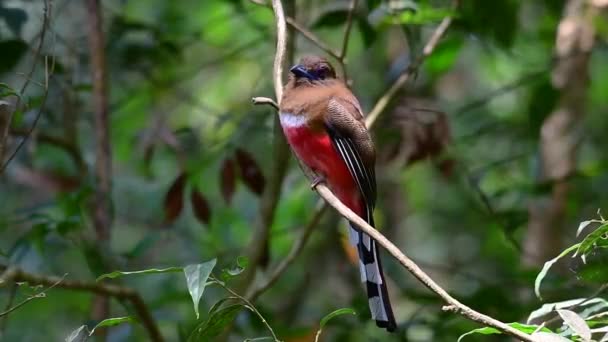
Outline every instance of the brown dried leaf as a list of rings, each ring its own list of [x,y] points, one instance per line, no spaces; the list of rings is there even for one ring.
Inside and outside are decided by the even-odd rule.
[[[265,179],[260,167],[249,153],[241,149],[236,149],[236,158],[240,169],[240,173],[244,183],[251,191],[259,195],[263,193],[265,185]]]
[[[434,102],[428,99],[412,97],[404,97],[391,113],[388,124],[392,129],[397,130],[393,134],[399,137],[384,147],[385,152],[381,154],[380,159],[388,161],[398,158],[409,166],[419,161],[429,159],[434,160],[436,165],[445,176],[451,175],[455,161],[448,158],[442,158],[443,154],[452,140],[450,127],[447,115],[438,109]]]
[[[182,172],[174,181],[167,192],[165,196],[164,202],[165,220],[166,223],[172,223],[180,214],[183,208],[184,202],[184,190],[186,183],[187,178],[186,174]]]
[[[203,195],[198,189],[194,188],[191,192],[191,198],[190,196],[192,208],[195,216],[200,222],[205,224],[209,224],[211,217],[211,212],[210,207],[207,200]]]
[[[230,204],[235,190],[236,184],[236,175],[234,162],[231,158],[226,158],[223,162],[220,173],[221,189],[222,195],[226,203]]]

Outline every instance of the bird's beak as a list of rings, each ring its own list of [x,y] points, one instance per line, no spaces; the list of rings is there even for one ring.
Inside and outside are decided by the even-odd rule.
[[[316,77],[315,77],[307,71],[307,69],[302,65],[299,64],[294,66],[290,69],[290,72],[294,74],[297,77],[304,77],[311,80],[315,80],[318,78]]]

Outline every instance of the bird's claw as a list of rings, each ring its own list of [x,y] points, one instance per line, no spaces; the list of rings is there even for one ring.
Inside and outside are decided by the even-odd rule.
[[[325,182],[325,178],[322,176],[317,175],[313,180],[310,186],[311,190],[315,190],[315,189],[320,183],[324,183]]]

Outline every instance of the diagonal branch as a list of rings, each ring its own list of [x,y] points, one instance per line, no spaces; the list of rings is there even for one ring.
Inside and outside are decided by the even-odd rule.
[[[248,298],[256,298],[271,287],[281,276],[300,254],[308,240],[308,238],[318,223],[324,212],[328,207],[328,203],[324,203],[315,213],[302,234],[294,243],[286,259],[282,262],[272,271],[270,276],[264,283],[253,289],[247,291]],[[408,68],[402,76],[406,79],[401,82],[398,80],[392,85],[388,92],[379,99],[367,119],[366,124],[369,130],[374,124],[376,119],[386,108],[386,106],[396,94],[398,89],[402,87],[410,76],[415,72],[416,68]],[[427,56],[431,54],[452,20],[448,17],[440,24],[425,46],[423,53],[424,58],[421,58],[418,62],[418,66],[422,63]],[[264,97],[254,97],[252,100],[255,105],[267,104],[272,106],[278,110],[279,106],[274,100]],[[300,163],[302,170],[309,178],[314,175],[305,166]],[[344,40],[349,38],[348,30],[345,29]],[[355,9],[356,3],[354,0],[351,4],[351,11]]]
[[[6,117],[0,120],[0,136],[0,173],[1,175],[19,151],[24,145],[34,130],[41,116],[46,103],[48,92],[48,81],[52,73],[53,67],[49,73],[48,55],[45,59],[45,82],[43,86],[44,90],[41,103],[27,135],[23,138],[11,155],[3,163],[4,157],[4,152],[9,129],[14,112],[20,108],[22,99],[27,88],[32,79],[34,73],[44,45],[46,35],[49,25],[52,7],[52,0],[45,0],[43,8],[43,19],[41,31],[40,30],[38,44],[34,52],[34,61],[32,66],[26,77],[23,85],[17,98],[16,104],[11,108],[5,104],[0,104],[0,115]],[[5,116],[4,110],[8,111]],[[52,63],[54,66],[54,58]]]
[[[447,304],[442,310],[456,313],[485,326],[490,326],[495,328],[506,334],[527,342],[535,342],[531,336],[511,327],[506,324],[491,317],[478,312],[463,304],[454,298],[421,269],[418,265],[397,248],[394,244],[378,231],[367,223],[350,209],[343,204],[325,185],[319,184],[315,189],[322,198],[345,218],[354,224],[374,239],[379,244],[383,247],[409,272],[420,281],[423,285],[443,299]]]
[[[377,119],[397,93],[407,82],[421,65],[428,56],[431,55],[443,35],[444,35],[452,21],[452,17],[446,17],[443,20],[434,32],[424,47],[421,55],[408,67],[402,73],[383,96],[378,100],[376,104],[367,116],[366,123],[369,128]],[[454,7],[458,6],[458,1],[454,1]]]
[[[407,270],[418,279],[421,283],[440,297],[448,304],[442,310],[453,312],[486,326],[491,326],[511,336],[527,342],[534,342],[532,337],[511,327],[506,324],[486,315],[480,313],[461,303],[450,295],[390,241],[341,202],[323,183],[317,185],[315,189],[322,198],[345,218],[356,225],[381,245]],[[428,55],[430,55],[451,23],[451,17],[446,17],[439,26],[423,49],[423,53],[413,65],[405,71],[378,102],[370,114],[367,121],[368,127],[372,125],[396,93],[407,81],[417,66],[421,64]],[[282,85],[281,81],[280,66],[275,65],[274,71],[275,89]],[[284,55],[284,51],[277,50],[275,61],[282,61],[281,57]],[[276,12],[278,2],[280,9],[280,0],[273,0],[273,5]],[[280,29],[282,16],[277,15],[277,24]],[[309,170],[303,168],[307,176]]]
[[[250,301],[254,301],[263,293],[274,285],[274,284],[295,260],[299,256],[307,242],[312,232],[318,225],[321,219],[327,210],[328,206],[326,203],[322,203],[319,209],[315,213],[312,219],[304,229],[299,237],[293,244],[291,249],[288,254],[274,269],[269,277],[261,284],[254,289],[251,287],[246,296]]]

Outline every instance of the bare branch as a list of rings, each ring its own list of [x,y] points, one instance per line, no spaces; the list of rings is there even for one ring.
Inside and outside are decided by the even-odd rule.
[[[346,65],[346,57],[348,49],[348,45],[350,40],[349,38],[351,30],[354,17],[354,13],[356,9],[357,5],[357,0],[351,0],[349,7],[348,13],[347,20],[344,32],[342,48],[338,57],[338,60],[341,66],[344,80],[344,81],[348,86],[348,75]]]
[[[111,203],[112,171],[112,160],[110,140],[108,93],[105,53],[105,41],[103,28],[102,11],[99,0],[87,0],[88,35],[91,64],[91,70],[93,89],[93,108],[96,146],[95,151],[95,195],[92,209],[93,223],[96,235],[98,249],[106,249],[110,241],[110,236],[112,220]],[[108,298],[104,296],[96,296],[93,301],[92,315],[94,319],[99,320],[109,317],[110,307]],[[105,337],[102,331],[102,339]]]
[[[274,63],[273,74],[275,93],[276,98],[279,103],[281,102],[283,89],[282,78],[283,61],[284,61],[287,44],[287,32],[284,12],[282,4],[280,0],[273,0],[272,5],[275,15],[277,31],[277,48]]]
[[[41,285],[66,289],[70,290],[90,292],[99,295],[109,297],[113,297],[120,300],[126,300],[131,303],[142,324],[148,333],[151,341],[160,342],[164,341],[159,329],[150,311],[139,294],[131,288],[104,283],[91,282],[71,280],[63,280],[64,277],[46,276],[28,273],[16,268],[8,268],[0,278],[0,287],[10,283],[22,282],[26,282],[32,285]]]
[[[396,94],[406,83],[428,56],[431,55],[443,35],[444,35],[452,21],[452,17],[446,17],[436,29],[424,47],[423,52],[414,63],[407,68],[403,72],[387,91],[377,102],[368,115],[366,120],[366,124],[369,128],[375,122],[378,117],[384,110]],[[454,7],[458,6],[458,1],[454,1]]]
[[[354,12],[357,6],[357,0],[351,0],[348,13],[347,21],[344,33],[344,35],[342,47],[339,56],[340,59],[344,59],[347,53],[348,46],[349,40],[349,36],[351,31],[354,14]]]
[[[242,274],[240,286],[238,290],[246,294],[253,285],[253,279],[258,265],[262,263],[267,256],[270,237],[270,230],[274,218],[277,205],[281,195],[281,190],[287,171],[288,163],[290,156],[290,151],[282,131],[278,116],[275,116],[273,122],[274,135],[273,142],[273,160],[270,181],[264,192],[260,201],[260,212],[255,222],[253,237],[249,247],[248,255],[251,262],[249,268]],[[288,44],[284,9],[280,0],[274,0],[272,4],[277,24],[277,51],[282,51],[274,56],[273,79],[277,103],[281,100],[283,88],[282,77],[283,62],[287,53],[293,59],[294,44]],[[279,106],[270,99],[261,99],[263,103],[273,104],[277,110]],[[291,11],[294,7],[286,7]]]
[[[523,341],[534,342],[532,337],[511,327],[506,324],[486,315],[477,312],[461,303],[451,296],[441,287],[436,283],[390,241],[346,206],[323,184],[319,184],[314,188],[322,198],[345,218],[356,225],[363,231],[369,235],[382,246],[405,268],[429,289],[442,298],[448,305],[443,308],[447,311],[453,311],[469,319],[480,323],[486,326],[491,326],[511,336],[518,338]],[[451,22],[451,17],[446,17],[436,30],[424,48],[422,54],[415,64],[403,73],[385,95],[381,98],[368,118],[368,127],[372,125],[376,119],[399,89],[406,83],[415,68],[422,63],[425,58],[430,55],[447,29]],[[276,75],[282,68],[274,66],[275,91],[281,84],[281,75]],[[282,272],[286,266],[280,265],[272,275],[270,285]],[[280,51],[281,45],[277,44],[278,49],[276,53],[275,63],[282,60],[285,51]],[[279,28],[279,40],[281,35],[282,17],[277,14],[277,24]],[[297,252],[301,247],[297,246],[303,242],[297,242],[291,250]],[[273,0],[273,7],[277,9],[277,2],[280,6],[280,0]],[[303,166],[305,174],[309,174],[308,170]],[[269,288],[267,284],[260,289]],[[306,241],[305,237],[297,241]],[[253,293],[259,295],[259,290]],[[310,226],[314,226],[314,219]],[[281,94],[277,90],[277,95]]]
[[[294,28],[299,32],[307,39],[314,44],[320,49],[328,54],[334,58],[340,61],[340,54],[334,50],[325,43],[313,33],[299,24],[291,17],[287,17],[286,20],[287,23]]]
[[[253,104],[256,105],[270,105],[278,111],[279,110],[279,106],[273,99],[265,97],[253,97],[252,100]]]
[[[461,303],[450,295],[429,276],[414,262],[403,253],[390,241],[379,232],[368,224],[360,217],[342,203],[324,184],[319,184],[315,189],[324,200],[341,214],[345,218],[356,225],[364,232],[370,236],[389,252],[395,259],[426,287],[435,293],[445,301],[448,305],[443,307],[443,311],[450,311],[461,315],[471,320],[479,323],[485,326],[490,326],[495,328],[506,334],[527,342],[535,342],[532,337],[501,322],[493,318],[478,312]]]
[[[34,62],[21,89],[15,105],[12,109],[8,108],[9,113],[3,120],[6,125],[6,130],[3,126],[0,132],[0,174],[2,174],[9,164],[11,162],[28,139],[36,126],[40,118],[47,99],[48,91],[48,80],[50,77],[47,58],[45,58],[45,78],[44,91],[42,101],[39,107],[34,120],[27,134],[7,160],[3,164],[4,148],[8,132],[14,111],[20,108],[22,98],[32,78],[36,68],[37,62],[40,56],[44,44],[46,33],[48,29],[52,4],[51,0],[45,0],[43,10],[43,21],[39,36],[40,36],[37,47],[34,51]],[[0,116],[4,114],[0,112]],[[52,74],[52,68],[50,72]]]
[[[225,285],[225,283],[212,276],[210,279],[223,288],[228,292],[235,298],[241,301],[245,304],[245,307],[257,315],[260,320],[264,324],[271,334],[274,341],[276,342],[280,342],[271,326],[263,316],[251,302],[251,301],[244,297],[240,295],[229,287]]]
[[[250,299],[248,300],[254,301],[263,293],[274,285],[274,284],[301,253],[315,227],[316,227],[327,210],[328,206],[326,203],[321,203],[320,207],[315,213],[311,221],[309,222],[293,245],[289,253],[276,267],[264,283],[260,285],[245,296]]]

